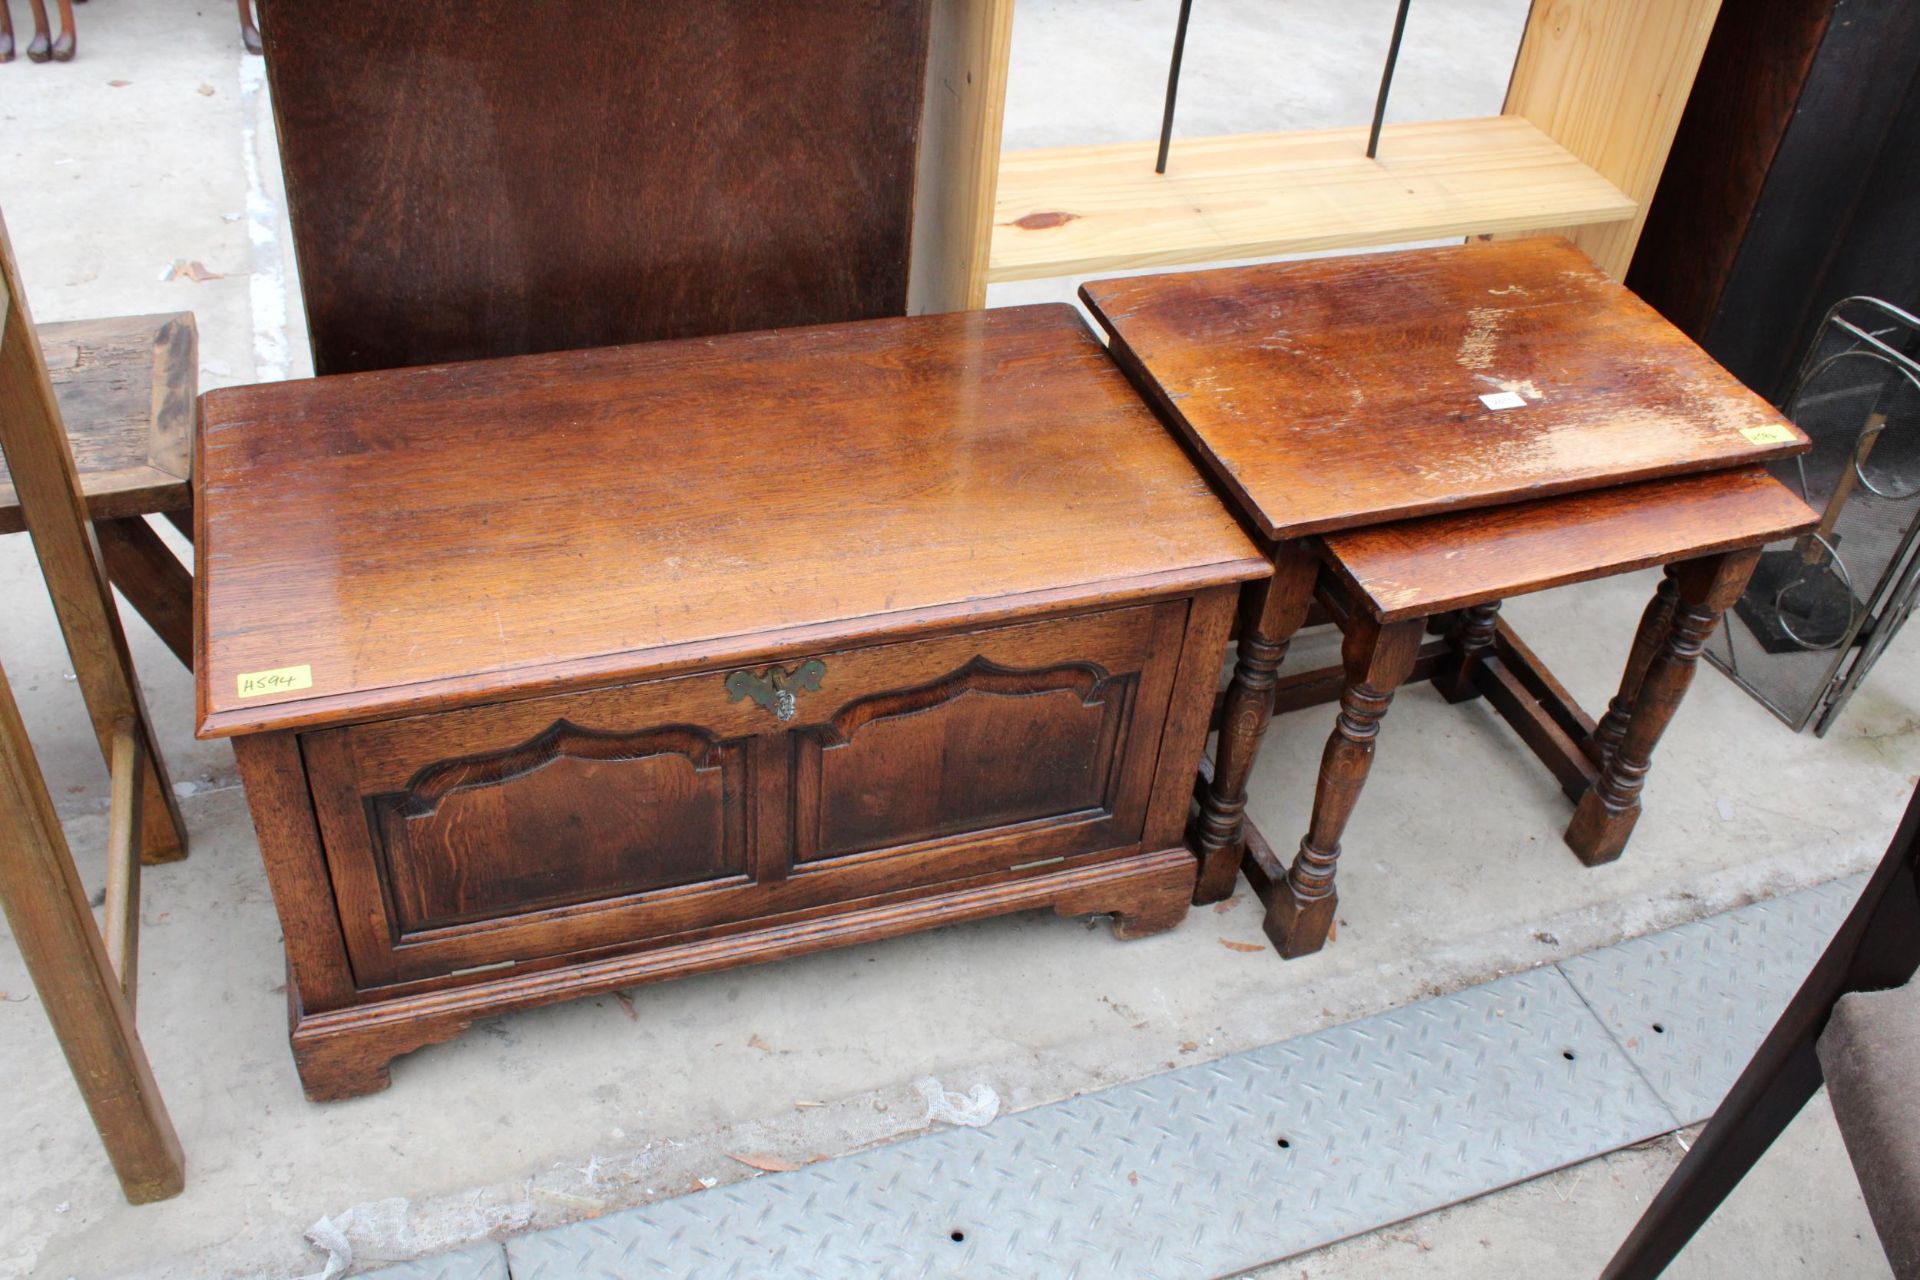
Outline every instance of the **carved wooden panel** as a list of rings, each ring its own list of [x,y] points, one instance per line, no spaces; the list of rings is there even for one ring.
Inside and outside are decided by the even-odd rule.
[[[476,981],[509,965],[538,967],[615,948],[647,949],[833,906],[1041,869],[1068,859],[1122,855],[1142,842],[1188,604],[1170,601],[781,659],[781,669],[817,668],[818,684],[799,688],[792,721],[728,688],[741,671],[764,676],[768,663],[319,730],[299,739],[339,923],[357,987]]]
[[[1131,676],[1112,677],[1095,663],[1070,663],[1039,670],[1012,670],[978,657],[932,683],[863,697],[842,707],[827,724],[800,731],[795,844],[796,860],[822,859],[1043,821],[1111,816],[1134,682]]]
[[[664,728],[628,735],[585,731],[563,721],[514,750],[429,766],[406,791],[369,797],[368,812],[399,935],[466,921],[743,874],[747,858],[737,804],[729,814],[727,791],[740,791],[741,750],[692,728]]]
[[[626,690],[623,697],[558,698],[542,720],[506,715],[513,705],[308,735],[302,745],[345,941],[358,983],[390,983],[564,951],[577,923],[621,909],[665,918],[675,897],[751,885],[752,739],[690,724],[682,717],[702,696],[694,682],[668,682]],[[522,728],[511,737],[498,730],[518,721]]]

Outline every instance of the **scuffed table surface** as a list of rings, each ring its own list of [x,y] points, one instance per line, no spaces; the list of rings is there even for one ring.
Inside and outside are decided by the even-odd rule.
[[[1561,239],[1532,239],[1091,282],[1081,294],[1111,335],[1113,352],[1268,535],[1276,539],[1783,457],[1805,450],[1807,440],[1683,335]],[[1506,397],[1509,408],[1489,408],[1481,396]]]

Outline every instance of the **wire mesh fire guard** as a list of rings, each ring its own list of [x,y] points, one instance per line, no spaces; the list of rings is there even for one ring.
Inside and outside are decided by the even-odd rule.
[[[1798,732],[1811,722],[1823,737],[1913,608],[1920,590],[1920,559],[1915,546],[1920,527],[1920,319],[1877,299],[1853,296],[1830,309],[1795,379],[1784,412],[1813,440],[1811,452],[1775,466],[1775,473],[1823,514],[1818,530],[1765,550],[1748,588],[1707,650],[1707,658]]]

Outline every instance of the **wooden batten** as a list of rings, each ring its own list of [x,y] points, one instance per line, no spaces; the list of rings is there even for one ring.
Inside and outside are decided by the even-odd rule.
[[[142,747],[136,724],[126,720],[114,728],[111,749],[110,806],[103,930],[106,955],[130,1009],[135,1005],[137,984],[140,884],[139,836],[142,804]]]
[[[1178,140],[1166,175],[1153,173],[1154,142],[1115,144],[1009,153],[1002,160],[993,226],[990,279],[996,282],[1373,245],[1449,236],[1623,222],[1639,215],[1635,200],[1527,120],[1504,117],[1391,125],[1384,130],[1378,160],[1365,157],[1366,127]]]
[[[1616,279],[1624,277],[1720,6],[1720,0],[1534,0],[1503,111],[1529,120],[1630,198],[1637,207],[1627,218],[1602,225],[1565,224],[1550,229],[1566,236]]]
[[[135,1027],[132,1007],[115,978],[107,953],[4,671],[0,671],[0,829],[9,832],[10,844],[0,860],[0,906],[128,1200],[136,1205],[177,1195],[184,1185],[184,1162],[180,1146]]]
[[[926,83],[919,149],[907,308],[912,315],[975,308],[985,305],[987,259],[998,174],[1014,0],[933,0]]]

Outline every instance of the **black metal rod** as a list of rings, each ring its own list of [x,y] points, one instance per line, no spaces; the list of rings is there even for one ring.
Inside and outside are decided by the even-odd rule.
[[[1192,0],[1181,0],[1178,20],[1171,58],[1155,172],[1164,175],[1167,166],[1175,108],[1185,42],[1189,23]]]
[[[1390,92],[1411,0],[1400,0],[1384,67],[1372,120],[1366,152],[1368,158],[1375,158]],[[1176,44],[1176,67],[1178,55]]]

